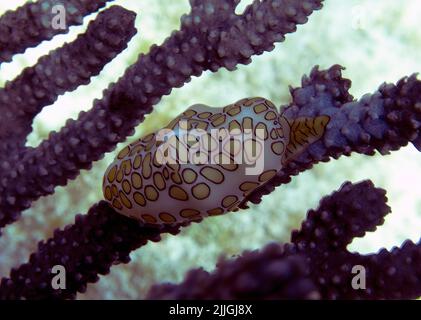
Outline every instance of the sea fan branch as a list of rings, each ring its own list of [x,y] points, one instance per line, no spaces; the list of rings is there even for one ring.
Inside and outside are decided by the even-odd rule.
[[[257,189],[247,199],[254,203],[259,203],[263,195],[268,194],[278,186],[289,182],[292,177],[320,162],[327,162],[332,158],[336,159],[343,155],[349,155],[353,152],[369,155],[374,155],[376,150],[384,155],[401,148],[411,142],[416,148],[421,149],[421,137],[419,128],[421,127],[421,81],[414,75],[401,79],[396,84],[383,84],[374,94],[367,94],[357,101],[347,92],[352,82],[347,79],[342,78],[341,72],[342,66],[336,65],[326,70],[320,70],[316,66],[308,77],[304,75],[301,88],[291,89],[292,101],[288,106],[283,107],[284,115],[290,119],[307,116],[326,115],[331,118],[322,139],[311,145],[296,159],[280,170],[277,175],[261,188]]]
[[[15,54],[22,53],[28,48],[36,46],[45,40],[49,40],[58,34],[67,33],[70,26],[83,24],[83,17],[95,12],[112,0],[68,0],[64,1],[50,0],[41,0],[36,2],[29,2],[15,10],[6,12],[0,19],[0,63],[11,61]],[[63,5],[66,11],[66,29],[57,29],[51,28],[51,22],[54,15],[52,11],[54,5]]]
[[[345,183],[338,191],[322,199],[318,209],[310,210],[300,230],[292,233],[292,244],[271,244],[259,251],[243,253],[241,257],[234,260],[222,260],[212,274],[201,269],[191,270],[183,282],[177,285],[171,284],[164,284],[153,286],[148,295],[149,299],[321,299],[381,299],[416,298],[421,295],[421,243],[415,244],[407,240],[400,248],[395,248],[390,251],[383,249],[376,254],[363,255],[349,252],[345,246],[352,238],[363,235],[365,231],[372,230],[383,222],[383,217],[391,210],[386,204],[385,190],[376,188],[369,180],[357,184]],[[352,271],[354,267],[364,268],[365,287],[356,289],[353,279],[357,274]]]
[[[160,46],[152,46],[148,55],[141,55],[136,63],[127,69],[122,78],[106,90],[102,99],[95,101],[92,109],[88,112],[82,112],[77,121],[69,120],[64,128],[59,132],[55,132],[37,148],[28,150],[22,154],[12,154],[8,163],[14,165],[7,170],[8,174],[2,178],[1,185],[4,189],[0,203],[0,210],[4,216],[0,219],[0,228],[16,220],[22,211],[30,206],[31,202],[42,196],[53,193],[56,186],[65,185],[69,180],[76,177],[81,169],[89,169],[94,161],[101,159],[105,153],[114,149],[117,143],[121,142],[134,133],[134,128],[142,121],[145,114],[151,112],[153,106],[165,95],[170,93],[173,88],[180,87],[194,76],[198,76],[205,70],[215,71],[222,66],[231,69],[238,63],[249,63],[251,55],[273,49],[274,42],[283,40],[285,34],[295,31],[295,25],[307,22],[306,17],[316,10],[321,8],[321,0],[309,0],[303,1],[289,0],[257,1],[240,16],[234,14],[235,3],[218,0],[192,1],[191,13],[182,17],[182,25],[180,31],[175,32]],[[230,37],[242,39],[237,48],[231,46]]]
[[[35,66],[27,68],[13,81],[6,83],[5,87],[0,90],[0,111],[2,115],[0,119],[0,138],[5,139],[9,142],[13,141],[15,147],[24,147],[26,137],[30,132],[33,119],[44,107],[53,103],[63,93],[75,90],[78,86],[89,83],[91,77],[98,75],[105,65],[126,48],[129,41],[136,32],[134,25],[135,14],[119,6],[114,6],[109,9],[101,12],[95,20],[90,23],[85,33],[80,35],[76,40],[42,57]],[[9,147],[7,152],[11,152]]]
[[[68,226],[62,230],[56,230],[53,237],[45,242],[41,241],[38,246],[38,251],[30,256],[29,262],[11,271],[10,279],[2,279],[0,286],[0,299],[44,299],[49,298],[74,299],[77,292],[84,292],[88,283],[97,282],[99,274],[104,275],[108,273],[111,266],[120,263],[127,263],[131,260],[128,253],[144,245],[149,241],[159,241],[162,233],[178,234],[180,226],[172,226],[159,228],[153,227],[146,227],[117,213],[103,201],[92,206],[86,215],[77,215],[74,224]],[[51,271],[54,265],[63,265],[67,270],[66,284],[67,290],[54,290],[51,285],[52,275]]]

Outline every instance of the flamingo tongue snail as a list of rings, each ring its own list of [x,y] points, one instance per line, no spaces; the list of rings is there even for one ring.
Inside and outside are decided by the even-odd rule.
[[[169,123],[164,129],[146,136],[122,149],[105,173],[103,181],[103,193],[106,200],[117,212],[148,224],[171,224],[218,215],[237,210],[240,203],[255,189],[274,177],[280,168],[299,154],[310,144],[321,138],[330,119],[327,115],[313,118],[301,118],[290,121],[278,113],[276,107],[269,101],[263,98],[247,98],[222,108],[215,108],[199,104],[192,106]]]

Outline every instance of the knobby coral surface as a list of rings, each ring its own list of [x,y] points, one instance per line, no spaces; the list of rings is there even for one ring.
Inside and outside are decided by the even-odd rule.
[[[134,129],[143,119],[145,114],[152,111],[152,106],[158,102],[162,96],[170,93],[173,88],[180,87],[194,76],[198,76],[205,70],[217,71],[221,67],[232,69],[239,63],[251,63],[250,56],[272,50],[275,42],[284,40],[284,34],[296,31],[296,25],[306,23],[308,15],[321,7],[321,1],[256,1],[240,16],[236,15],[234,10],[239,1],[209,1],[191,1],[192,8],[191,13],[182,17],[180,30],[173,33],[161,46],[152,46],[148,54],[139,56],[138,61],[128,69],[122,77],[105,91],[102,99],[96,100],[90,112],[82,112],[77,120],[69,120],[64,128],[59,132],[54,132],[36,148],[16,151],[3,161],[4,174],[1,178],[2,195],[0,203],[1,212],[0,227],[15,221],[19,216],[21,211],[28,208],[32,202],[42,196],[53,193],[56,186],[66,184],[69,179],[75,178],[81,169],[89,169],[94,161],[101,159],[105,153],[114,149],[116,145],[134,133]],[[28,119],[33,119],[34,113],[24,114]]]
[[[41,58],[35,66],[26,68],[19,77],[8,83],[0,92],[1,110],[3,116],[0,120],[1,129],[0,137],[11,142],[7,147],[19,147],[23,148],[26,141],[26,137],[32,130],[31,125],[35,116],[41,111],[43,107],[54,103],[58,96],[66,92],[73,91],[79,86],[89,83],[90,79],[98,74],[106,64],[127,47],[127,43],[136,32],[134,25],[135,14],[120,7],[114,6],[100,14],[88,27],[86,32],[78,37],[75,41],[56,50]]]
[[[9,151],[2,154],[0,180],[0,228],[15,222],[34,200],[54,192],[56,187],[64,185],[126,138],[160,100],[164,96],[207,70],[215,72],[222,67],[232,71],[238,64],[251,63],[251,57],[273,49],[276,42],[283,41],[286,34],[296,31],[296,25],[305,23],[312,12],[321,8],[322,0],[270,0],[255,1],[240,15],[234,13],[239,1],[191,0],[191,13],[182,16],[180,30],[174,32],[160,46],[154,45],[147,54],[142,54],[117,82],[109,86],[88,112],[82,112],[77,120],[69,120],[59,132],[54,132],[36,148],[25,147],[25,142],[35,116],[61,94],[75,89],[99,73],[104,65],[124,49],[135,32],[133,24],[134,14],[116,5],[104,11],[89,25],[87,32],[74,41],[42,58],[34,67],[27,69],[0,91],[1,123],[1,149]],[[378,298],[415,297],[420,294],[420,283],[413,279],[418,275],[419,247],[408,242],[400,249],[368,256],[349,253],[345,247],[352,238],[377,225],[387,210],[384,200],[384,193],[367,182],[356,186],[346,185],[338,192],[322,201],[319,210],[310,214],[301,231],[293,235],[292,244],[283,246],[273,245],[259,253],[251,253],[236,262],[223,263],[220,270],[237,270],[243,278],[235,284],[227,283],[226,297],[243,297],[238,291],[240,286],[245,297],[276,298]],[[250,195],[248,200],[257,203],[277,186],[290,181],[290,177],[312,167],[315,163],[355,152],[371,155],[377,150],[384,154],[412,142],[419,149],[421,141],[419,135],[421,104],[420,95],[421,83],[414,75],[395,84],[383,85],[376,92],[357,101],[347,92],[352,82],[341,77],[341,67],[336,65],[327,70],[314,69],[309,76],[303,78],[302,88],[291,89],[292,102],[283,108],[285,116],[291,119],[302,116],[329,115],[331,120],[322,139],[309,147],[300,157],[281,170],[267,185]],[[129,262],[129,253],[150,241],[159,241],[162,233],[176,234],[181,226],[147,227],[119,215],[103,201],[93,205],[86,215],[77,215],[75,223],[55,232],[52,238],[38,245],[38,251],[31,255],[28,262],[12,270],[9,277],[1,280],[0,297],[6,299],[74,298],[101,275],[108,273],[112,265]],[[9,61],[11,56],[52,37],[61,31],[52,30],[47,23],[51,6],[60,1],[37,1],[0,17],[0,45],[7,48],[1,56],[2,61]],[[79,1],[66,1],[69,24],[81,24],[81,18],[105,5],[106,1]],[[349,266],[366,263],[369,273],[368,291],[362,292],[348,291]],[[50,287],[52,266],[62,264],[68,273],[66,290],[55,290]],[[182,285],[155,289],[150,296],[187,297]],[[225,276],[218,273],[211,275],[198,271],[191,274],[192,284],[199,278],[208,283]],[[249,277],[256,262],[262,283],[251,283]],[[274,261],[273,269],[259,268],[265,260]],[[277,291],[273,291],[271,279],[279,275]],[[402,279],[408,284],[403,290],[395,290]],[[22,33],[21,25],[30,25],[32,32]],[[221,288],[216,286],[212,297],[221,297]],[[204,297],[197,285],[196,295]],[[78,52],[86,54],[82,60]],[[253,262],[246,268],[248,259]]]
[[[292,102],[284,108],[284,116],[292,119],[302,116],[329,115],[331,120],[322,139],[313,144],[293,162],[284,168],[265,186],[251,195],[249,200],[255,203],[259,203],[262,195],[270,193],[276,186],[290,181],[290,177],[310,168],[318,162],[325,162],[332,158],[336,159],[343,155],[349,155],[353,152],[369,155],[374,155],[376,150],[385,155],[411,143],[420,151],[421,145],[420,129],[421,125],[421,82],[415,74],[400,80],[395,84],[383,84],[374,94],[367,94],[357,101],[347,92],[351,85],[351,81],[341,76],[341,66],[335,65],[329,69],[320,71],[316,66],[308,76],[303,77],[302,87],[291,89]]]
[[[417,245],[408,240],[399,248],[394,248],[390,251],[384,249],[375,254],[364,255],[349,252],[346,247],[356,237],[360,237],[383,223],[385,215],[391,211],[386,204],[385,190],[374,187],[371,181],[366,181],[356,184],[346,183],[337,191],[321,200],[317,210],[310,210],[300,229],[292,233],[291,244],[270,244],[261,250],[246,252],[239,258],[219,261],[216,271],[210,273],[201,269],[191,270],[181,284],[163,284],[152,287],[148,298],[153,299],[389,299],[416,298],[421,295],[421,241]],[[353,288],[353,280],[357,272],[353,271],[354,266],[360,266],[364,268],[366,282],[363,289]]]
[[[15,54],[24,52],[27,48],[34,47],[41,43],[42,41],[47,40],[58,34],[67,32],[69,27],[75,25],[79,25],[83,23],[83,17],[100,9],[109,1],[105,0],[70,0],[66,1],[48,0],[40,0],[40,1],[28,3],[14,11],[7,11],[0,19],[0,63],[10,61]],[[54,12],[52,10],[55,5],[60,5],[65,8],[67,24],[65,29],[55,29],[51,27],[51,22],[54,16]]]

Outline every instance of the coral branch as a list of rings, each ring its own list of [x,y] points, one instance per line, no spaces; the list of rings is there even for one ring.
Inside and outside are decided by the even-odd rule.
[[[294,1],[290,0],[256,1],[240,16],[234,14],[236,1],[207,0],[205,1],[191,1],[192,9],[190,14],[183,16],[181,30],[174,33],[160,46],[153,46],[147,55],[141,55],[136,63],[128,69],[122,78],[106,90],[102,99],[95,101],[93,108],[88,113],[82,112],[77,121],[69,120],[66,126],[58,133],[54,133],[37,148],[29,150],[23,154],[12,154],[10,163],[14,163],[0,184],[7,189],[3,192],[0,207],[3,216],[0,220],[0,228],[16,220],[21,211],[29,207],[31,202],[41,196],[53,193],[56,186],[66,184],[68,180],[76,177],[81,169],[88,169],[97,160],[134,132],[135,127],[160,99],[164,95],[169,94],[173,88],[180,87],[194,75],[198,76],[205,70],[215,71],[222,66],[231,69],[238,63],[249,63],[251,54],[260,54],[265,51],[272,50],[274,41],[282,41],[284,34],[295,31],[296,25],[305,23],[308,15],[321,7],[321,0]],[[232,38],[238,39],[237,47],[231,47]]]
[[[331,118],[323,138],[309,147],[295,161],[291,162],[266,184],[251,194],[248,200],[254,203],[259,203],[262,196],[268,194],[273,191],[275,187],[290,181],[291,177],[311,168],[315,164],[321,161],[326,162],[332,158],[336,159],[343,155],[350,155],[353,151],[371,156],[377,151],[384,155],[392,151],[397,150],[411,142],[419,149],[421,149],[421,137],[419,128],[421,127],[421,81],[414,75],[402,79],[396,84],[383,84],[374,94],[367,94],[356,102],[348,92],[351,82],[341,76],[341,66],[336,65],[327,70],[323,71],[314,68],[309,77],[304,77],[301,88],[291,89],[292,101],[289,105],[284,107],[284,115],[288,118],[293,119],[303,116],[327,115]]]
[[[49,40],[54,36],[58,34],[66,33],[70,26],[83,24],[83,17],[88,15],[97,11],[107,3],[113,0],[68,0],[64,1],[52,0],[42,0],[40,1],[27,3],[14,11],[7,11],[0,19],[0,64],[4,62],[9,62],[15,54],[22,53],[28,48],[36,46],[45,40]],[[54,5],[63,5],[66,11],[66,29],[54,29],[51,25],[54,15],[52,11]]]
[[[120,263],[126,263],[130,261],[129,252],[144,245],[149,241],[159,241],[162,233],[178,234],[179,226],[166,227],[160,228],[146,227],[115,212],[103,201],[91,207],[87,215],[77,215],[74,224],[67,227],[63,230],[56,230],[53,237],[46,242],[39,242],[38,251],[30,256],[29,262],[11,271],[10,279],[2,279],[0,286],[0,299],[38,299],[55,298],[68,299],[75,298],[77,292],[85,292],[87,283],[97,282],[99,274],[103,275],[108,273],[111,266]],[[51,283],[53,275],[51,271],[54,265],[61,265],[65,267],[67,273],[66,282],[67,290],[56,290],[52,288]]]
[[[395,248],[390,251],[383,249],[376,254],[364,255],[342,251],[325,253],[322,259],[319,253],[318,257],[309,250],[307,251],[310,269],[313,279],[320,291],[322,298],[327,299],[415,299],[421,297],[421,241],[415,244],[410,241],[406,241],[400,248]],[[352,279],[357,275],[351,271],[356,266],[360,266],[364,267],[366,280],[365,289],[361,289],[355,290],[352,286]]]
[[[134,14],[117,6],[103,12],[76,41],[52,52],[0,90],[0,150],[3,155],[0,161],[0,229],[18,219],[22,210],[30,207],[32,201],[54,192],[56,186],[64,185],[127,138],[161,98],[207,70],[214,72],[223,67],[233,71],[238,64],[250,64],[252,56],[271,50],[300,24],[305,23],[312,12],[321,8],[323,0],[256,0],[240,15],[234,13],[239,0],[190,0],[191,12],[182,17],[180,30],[176,31],[159,46],[155,45],[103,93],[103,98],[95,101],[90,112],[81,112],[77,120],[68,120],[61,132],[54,132],[36,148],[25,148],[24,143],[34,117],[61,94],[89,82],[90,78],[98,74],[106,63],[123,50],[134,33]],[[276,299],[354,299],[415,298],[421,296],[421,243],[404,242],[403,247],[368,255],[348,252],[347,246],[353,239],[373,230],[384,221],[384,216],[390,212],[384,190],[375,188],[369,180],[355,185],[347,183],[331,195],[322,199],[318,208],[310,211],[300,230],[292,233],[290,244],[272,244],[259,252],[246,252],[239,259],[220,262],[216,271],[192,270],[181,285],[168,284],[152,287],[149,298]],[[336,65],[327,70],[314,69],[308,77],[304,77],[300,88],[291,89],[292,102],[282,110],[283,116],[292,121],[298,118],[323,116],[329,118],[324,135],[278,171],[278,175],[246,197],[248,201],[259,203],[262,196],[316,163],[356,152],[371,155],[377,151],[384,155],[412,142],[421,152],[421,82],[415,75],[404,78],[396,84],[385,84],[372,94],[367,94],[357,101],[348,92],[352,81],[342,78],[340,65]],[[75,299],[77,292],[84,292],[88,283],[96,282],[100,275],[107,274],[113,264],[129,262],[129,253],[151,241],[159,241],[164,233],[177,234],[185,224],[156,226],[144,225],[120,215],[102,201],[91,207],[87,214],[76,216],[75,223],[55,232],[50,240],[39,243],[37,252],[31,255],[28,262],[11,271],[10,276],[0,281],[0,299]],[[69,0],[63,3],[58,0],[42,0],[35,3],[29,3],[0,17],[0,63],[11,60],[12,56],[68,30],[55,30],[51,25],[53,5],[61,4],[66,8],[67,26],[81,24],[84,16],[103,7],[107,1]],[[66,289],[56,290],[51,287],[52,269],[56,265],[63,265],[67,271]],[[366,289],[357,289],[352,286],[354,266],[362,267],[366,273]]]
[[[306,220],[302,223],[301,230],[292,234],[291,241],[300,248],[307,248],[320,253],[327,251],[346,250],[346,246],[351,243],[354,238],[364,236],[365,232],[371,231],[375,231],[376,227],[384,223],[384,216],[390,212],[390,208],[386,204],[385,190],[376,188],[369,182],[363,182],[356,185],[345,183],[338,192],[321,200],[317,210],[309,210]]]
[[[27,136],[30,132],[33,119],[44,107],[53,103],[58,96],[66,92],[75,90],[78,86],[89,83],[91,77],[98,75],[105,65],[126,48],[128,42],[136,32],[134,25],[135,14],[119,6],[114,6],[109,9],[101,12],[95,20],[89,24],[86,32],[78,37],[75,41],[56,50],[41,58],[35,66],[25,69],[21,75],[11,82],[7,83],[4,89],[0,90],[0,111],[3,116],[0,119],[0,138],[15,142],[15,147],[23,147]]]
[[[283,245],[271,244],[259,252],[247,252],[235,261],[221,261],[216,271],[211,274],[200,269],[191,271],[181,285],[167,284],[153,287],[148,298],[183,299],[305,299],[363,299],[415,298],[421,295],[421,242],[416,245],[408,241],[400,248],[395,248],[390,252],[384,249],[377,254],[363,255],[348,252],[345,246],[355,237],[363,236],[366,231],[371,231],[383,222],[383,218],[391,210],[386,204],[385,191],[374,187],[370,180],[356,184],[346,183],[337,191],[321,200],[318,210],[310,210],[301,230],[292,233],[292,243]],[[38,252],[31,255],[29,262],[12,271],[9,279],[3,279],[0,286],[0,298],[6,299],[27,298],[31,299],[50,298],[74,298],[76,293],[85,291],[87,283],[97,281],[99,274],[107,274],[112,264],[129,262],[129,252],[141,246],[149,240],[159,241],[161,233],[177,234],[180,226],[156,228],[143,226],[114,212],[104,201],[90,208],[89,214],[77,216],[75,224],[55,233],[53,238],[39,244]],[[50,284],[52,276],[50,270],[56,264],[64,265],[68,273],[68,290],[52,290]],[[366,269],[366,290],[356,290],[352,287],[353,267],[359,265]]]
[[[166,284],[153,286],[148,294],[147,299],[196,299],[200,300],[213,299],[231,300],[238,299],[242,300],[273,299],[318,299],[320,296],[315,285],[306,273],[305,261],[302,257],[296,256],[285,257],[285,253],[283,247],[276,244],[272,244],[267,246],[260,251],[244,252],[240,258],[233,260],[222,260],[218,263],[217,271],[210,274],[202,269],[197,269],[189,271],[184,281],[180,285]]]
[[[364,255],[348,252],[345,246],[355,237],[360,236],[384,222],[383,218],[391,209],[386,205],[385,190],[374,188],[372,182],[367,181],[354,185],[346,183],[336,192],[322,200],[318,209],[309,211],[306,221],[303,222],[301,230],[293,233],[291,244],[271,244],[257,252],[247,252],[234,261],[222,261],[212,274],[199,269],[190,271],[183,282],[178,285],[164,284],[152,287],[148,297],[155,299],[234,299],[257,298],[262,299],[285,298],[290,299],[299,297],[303,298],[344,299],[377,299],[416,298],[421,295],[421,242],[416,245],[409,241],[405,242],[401,248],[394,248],[390,253],[383,248],[378,254]],[[355,275],[351,270],[357,265],[366,268],[366,289],[356,289],[352,288],[352,280]]]

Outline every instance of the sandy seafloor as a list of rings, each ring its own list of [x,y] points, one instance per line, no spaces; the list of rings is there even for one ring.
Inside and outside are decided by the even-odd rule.
[[[299,226],[308,209],[315,207],[322,196],[329,194],[347,180],[356,182],[368,178],[387,190],[393,213],[387,217],[386,223],[375,232],[353,242],[349,249],[364,253],[375,252],[382,247],[391,248],[409,238],[415,241],[419,240],[421,227],[421,156],[412,145],[390,155],[370,157],[356,155],[319,165],[293,179],[291,183],[278,188],[258,205],[237,213],[209,219],[185,229],[179,236],[165,236],[160,243],[152,243],[132,253],[132,263],[113,267],[110,274],[101,278],[98,283],[89,285],[86,293],[78,295],[78,299],[142,299],[152,284],[167,281],[180,281],[187,270],[196,266],[211,270],[220,255],[233,256],[246,249],[256,249],[272,241],[288,241],[291,230]],[[217,73],[206,73],[164,98],[138,128],[136,135],[127,140],[131,141],[164,125],[172,118],[192,104],[199,103],[215,106],[222,106],[248,96],[263,96],[273,101],[278,107],[289,102],[288,85],[298,86],[302,75],[309,73],[314,64],[326,68],[334,64],[340,64],[346,67],[344,75],[353,81],[352,94],[356,97],[375,90],[383,81],[394,82],[421,69],[421,35],[418,18],[421,14],[420,0],[350,0],[346,1],[326,0],[324,9],[313,14],[308,22],[270,52],[254,58],[250,65],[240,66],[234,73],[222,69]],[[35,147],[52,130],[58,130],[68,118],[76,118],[78,113],[91,107],[93,99],[101,97],[101,93],[108,83],[117,79],[140,52],[146,52],[153,43],[161,43],[178,25],[180,16],[189,10],[188,1],[118,0],[114,2],[140,13],[136,22],[139,33],[130,43],[129,48],[105,68],[90,84],[59,98],[55,104],[46,108],[36,119],[28,144]],[[72,223],[76,213],[85,211],[100,198],[102,173],[115,156],[115,152],[108,155],[65,187],[57,188],[55,194],[38,200],[31,209],[26,211],[20,221],[8,227],[0,239],[0,276],[7,276],[11,268],[25,262],[40,240],[50,237],[54,229]],[[12,63],[2,65],[0,69],[0,81],[12,80],[25,66],[33,65],[41,55],[71,39],[86,28],[73,26],[69,35],[64,35],[16,57]],[[18,7],[26,0],[1,1],[0,12]],[[239,10],[249,1],[243,1]]]

